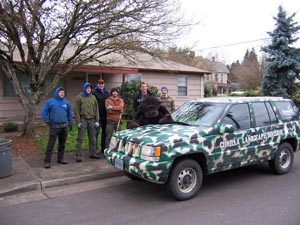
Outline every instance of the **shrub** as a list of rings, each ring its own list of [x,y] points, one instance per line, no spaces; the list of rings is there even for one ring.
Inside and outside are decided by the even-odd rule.
[[[140,90],[140,81],[136,80],[132,80],[134,81],[127,82],[127,81],[122,84],[120,90],[120,94],[125,103],[125,110],[127,115],[127,119],[132,119],[134,115],[133,102],[135,96]],[[158,94],[158,89],[155,87],[148,84],[148,91],[149,91],[154,95],[152,96],[157,96]]]
[[[5,132],[16,132],[18,129],[18,127],[16,123],[12,121],[7,121],[9,122],[4,122],[3,124],[3,128]]]

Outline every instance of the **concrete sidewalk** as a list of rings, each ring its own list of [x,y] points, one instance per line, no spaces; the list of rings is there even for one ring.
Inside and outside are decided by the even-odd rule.
[[[116,169],[111,165],[107,161],[104,157],[99,160],[91,159],[90,160],[88,151],[84,151],[83,160],[80,164],[75,161],[75,153],[65,153],[65,159],[68,163],[67,165],[63,165],[56,163],[56,154],[53,154],[52,158],[51,169],[45,169],[43,161],[44,159],[44,155],[40,155],[25,157],[16,156],[12,158],[12,169],[13,167],[12,175],[6,177],[0,178],[0,201],[7,196],[30,191],[41,190],[52,187],[74,184],[94,180],[114,177],[123,175],[123,172]]]

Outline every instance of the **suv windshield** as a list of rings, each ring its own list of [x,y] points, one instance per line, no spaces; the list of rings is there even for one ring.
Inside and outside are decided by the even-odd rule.
[[[183,105],[177,110],[173,113],[172,112],[172,117],[175,122],[180,123],[184,123],[188,125],[203,126],[207,127],[212,126],[224,111],[227,104],[220,103],[206,102],[188,102]]]

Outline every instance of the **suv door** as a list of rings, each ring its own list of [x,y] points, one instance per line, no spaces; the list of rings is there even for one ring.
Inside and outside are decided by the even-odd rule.
[[[251,105],[253,110],[254,126],[255,131],[253,135],[255,135],[248,141],[251,142],[251,150],[249,149],[248,153],[249,155],[247,160],[251,160],[250,158],[259,160],[266,159],[264,160],[270,159],[271,155],[273,155],[276,150],[278,146],[277,142],[271,141],[275,133],[276,136],[278,132],[276,132],[278,129],[281,130],[282,126],[278,124],[278,120],[274,111],[269,101],[264,102],[253,102]]]
[[[251,126],[251,119],[249,107],[248,103],[239,103],[231,105],[224,118],[223,117],[222,125],[232,125],[234,128],[234,132],[232,133],[220,135],[220,136],[216,138],[216,146],[219,146],[220,155],[217,156],[217,163],[218,167],[223,167],[218,169],[224,170],[242,166],[244,160],[246,156],[248,145],[248,143],[244,143],[243,141],[247,136],[252,135]]]

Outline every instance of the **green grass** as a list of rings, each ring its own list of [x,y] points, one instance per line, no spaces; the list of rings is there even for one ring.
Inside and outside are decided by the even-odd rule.
[[[78,132],[78,130],[75,124],[72,127],[72,131],[68,133],[68,135],[65,148],[65,152],[75,152],[76,150],[76,143]],[[41,136],[35,138],[35,142],[39,145],[40,149],[40,153],[44,154],[45,153],[48,142],[48,132],[49,128],[47,126],[43,127],[37,128],[41,131],[36,133],[43,133],[46,135],[39,135]],[[88,150],[88,140],[87,131],[85,131],[85,133],[83,141],[83,150]],[[126,128],[126,121],[123,121],[122,126],[122,130],[125,130]],[[101,142],[101,131],[99,135],[98,144],[102,143]],[[56,144],[54,150],[55,152],[57,149],[57,144],[58,140],[56,140]]]

